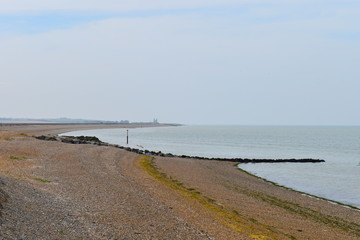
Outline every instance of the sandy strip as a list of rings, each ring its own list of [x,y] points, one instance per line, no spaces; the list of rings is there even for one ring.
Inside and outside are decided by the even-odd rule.
[[[0,196],[0,200],[2,204],[1,217],[0,239],[318,239],[360,239],[360,212],[277,187],[237,170],[232,163],[175,158],[146,158],[117,148],[91,145],[75,145],[37,140],[28,135],[55,134],[74,130],[113,127],[118,126],[85,125],[28,125],[24,126],[0,127]]]

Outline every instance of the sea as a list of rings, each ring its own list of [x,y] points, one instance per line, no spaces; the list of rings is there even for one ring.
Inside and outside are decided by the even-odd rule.
[[[104,129],[69,132],[61,135],[82,136],[96,136],[102,141],[129,147],[182,155],[221,158],[259,158],[274,159],[303,158],[324,159],[325,163],[255,163],[239,164],[238,167],[252,174],[292,189],[360,208],[360,126],[198,126],[193,125],[189,126],[164,127]]]

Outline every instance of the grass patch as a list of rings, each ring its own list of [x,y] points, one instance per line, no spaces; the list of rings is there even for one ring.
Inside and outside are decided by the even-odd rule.
[[[17,135],[22,136],[28,137],[29,135],[25,133],[20,133]]]
[[[24,157],[12,156],[8,157],[12,160],[25,160],[28,158]]]
[[[251,238],[259,240],[270,240],[275,239],[280,235],[285,236],[291,239],[296,239],[293,237],[281,232],[274,228],[258,222],[254,219],[243,216],[235,210],[227,208],[219,204],[213,199],[203,195],[201,192],[197,191],[193,188],[186,187],[184,184],[177,180],[160,171],[160,169],[156,165],[154,161],[154,157],[150,156],[146,156],[142,155],[140,161],[141,166],[152,176],[157,180],[161,182],[185,196],[197,201],[199,203],[204,207],[210,210],[214,215],[219,220],[225,225],[231,228],[235,231],[248,234]]]
[[[40,178],[31,178],[34,180],[44,183],[51,183],[52,181]]]

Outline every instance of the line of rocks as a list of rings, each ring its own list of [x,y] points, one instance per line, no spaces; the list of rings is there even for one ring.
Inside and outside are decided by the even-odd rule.
[[[35,138],[40,140],[51,141],[55,141],[72,144],[89,144],[101,146],[106,146],[119,148],[127,151],[132,152],[143,155],[157,156],[164,157],[170,157],[189,158],[201,160],[208,160],[225,161],[239,163],[286,163],[284,162],[291,163],[318,163],[325,162],[325,160],[308,158],[302,159],[294,159],[296,158],[288,159],[259,159],[237,158],[211,158],[195,156],[180,155],[176,155],[169,153],[162,153],[161,151],[155,152],[156,151],[143,150],[134,148],[126,147],[120,145],[103,142],[95,136],[63,136],[43,135],[41,136],[36,136]]]

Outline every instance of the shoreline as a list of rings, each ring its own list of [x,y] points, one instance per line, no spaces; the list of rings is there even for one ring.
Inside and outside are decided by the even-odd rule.
[[[109,146],[118,147],[118,148],[127,150],[127,151],[142,155],[146,155],[164,157],[189,158],[199,160],[204,160],[223,161],[239,163],[320,163],[325,162],[325,160],[308,158],[304,159],[297,159],[293,158],[289,159],[260,159],[238,158],[214,158],[194,156],[182,155],[178,155],[170,153],[163,153],[160,151],[150,151],[146,149],[142,149],[127,147],[121,145],[108,143],[107,142],[103,142],[94,136],[76,136],[60,135],[62,136],[57,135],[57,137],[53,136],[48,136],[43,135],[41,136],[35,137],[40,140],[56,141],[74,144],[95,144]]]
[[[298,190],[293,188],[282,185],[251,173],[238,166],[241,164],[254,163],[252,164],[261,163],[285,163],[283,162],[292,163],[320,163],[325,162],[325,160],[315,159],[253,159],[231,158],[211,158],[194,156],[180,155],[176,155],[169,153],[156,152],[147,150],[143,150],[122,146],[121,145],[103,142],[96,137],[92,136],[64,136],[66,135],[58,136],[47,136],[43,135],[35,137],[37,139],[47,141],[55,141],[72,144],[94,144],[100,146],[106,146],[118,148],[141,155],[150,156],[164,157],[177,158],[185,158],[197,160],[219,161],[235,163],[234,166],[237,169],[261,180],[270,183],[275,186],[279,187],[302,194],[311,197],[322,200],[345,207],[360,211],[359,207],[344,203],[334,200]]]
[[[319,196],[309,193],[294,189],[295,188],[288,187],[284,185],[280,185],[280,184],[275,182],[251,173],[239,167],[236,166],[239,166],[235,164],[235,165],[238,170],[243,172],[249,175],[261,180],[269,183],[277,187],[283,188],[287,190],[295,192],[303,195],[321,200],[334,204],[344,207],[359,211],[360,213],[360,207],[354,206],[350,204],[343,203],[338,201],[323,197]]]
[[[353,193],[357,190],[352,190],[352,185],[350,185],[346,182],[341,182],[341,186],[338,182],[338,185],[344,188],[339,187],[336,192],[333,190],[332,186],[327,187],[322,185],[320,187],[311,181],[304,184],[304,180],[309,178],[298,179],[297,185],[288,183],[292,181],[278,181],[269,174],[268,179],[255,174],[253,175],[272,184],[310,196],[337,204],[355,209],[359,209],[360,206],[357,199],[352,198],[357,195]],[[267,163],[290,162],[290,163],[313,162],[319,163],[324,161],[320,159],[252,159],[230,158],[220,158],[216,157],[212,158],[187,155],[180,155],[180,154],[188,149],[182,149],[183,151],[178,151],[176,156],[170,149],[168,154],[165,149],[163,152],[156,150],[161,148],[162,145],[157,144],[152,149],[152,151],[142,148],[135,147],[135,143],[130,147],[124,147],[126,144],[121,144],[123,149],[124,148],[129,151],[140,154],[144,154],[153,156],[170,157],[190,158],[200,160],[214,160],[218,161],[220,160],[238,163],[259,163],[263,162]],[[316,165],[315,168],[319,167],[319,171],[326,171],[328,165]],[[343,189],[348,191],[343,196],[338,194]],[[299,168],[313,168],[310,165],[300,166],[299,164]],[[328,182],[335,181],[336,178],[329,178]],[[315,173],[309,179],[313,178],[317,180]],[[296,170],[297,167],[292,165],[288,165]],[[137,140],[133,142],[140,142],[140,139]],[[275,164],[270,167],[276,168]],[[327,191],[321,191],[326,188]],[[221,157],[221,153],[217,155]],[[144,146],[147,146],[146,141]],[[113,139],[107,139],[110,141]],[[311,187],[306,187],[307,186],[313,186]],[[292,156],[288,154],[287,156]]]
[[[70,206],[74,204],[74,210],[79,211],[81,218],[73,217],[87,226],[87,219],[95,221],[94,232],[86,233],[79,229],[80,234],[89,235],[88,239],[99,239],[96,234],[109,234],[122,225],[123,219],[139,219],[131,223],[130,229],[115,230],[131,239],[140,239],[138,233],[145,234],[149,237],[172,239],[259,239],[255,236],[267,236],[261,239],[357,239],[360,235],[360,217],[358,211],[333,204],[278,187],[236,169],[233,163],[207,160],[201,161],[185,158],[151,156],[158,171],[163,173],[162,178],[172,179],[172,185],[162,183],[162,180],[153,179],[139,167],[139,155],[119,149],[105,146],[72,144],[39,140],[25,135],[57,134],[66,130],[70,131],[80,126],[17,126],[0,128],[0,139],[2,146],[0,150],[0,178],[7,184],[0,186],[10,196],[2,211],[4,216],[4,227],[0,233],[18,234],[5,227],[11,222],[14,201],[21,192],[16,193],[17,184],[33,186],[39,191],[34,197],[44,194],[51,199],[50,192],[59,198]],[[96,221],[98,214],[104,222],[114,221],[114,225],[101,229]],[[70,239],[71,231],[59,229],[56,236],[60,239]],[[224,222],[232,221],[229,212],[235,213],[238,228],[230,228]],[[151,231],[152,227],[146,222],[153,218],[157,220],[151,224],[156,228],[175,228],[170,231]],[[197,200],[186,196],[190,193],[196,194],[206,200],[205,206]],[[80,209],[90,203],[90,215]],[[123,208],[121,204],[122,196],[131,200],[124,202],[129,207]],[[103,194],[101,189],[110,187],[114,184],[113,189]],[[185,186],[184,191],[173,189],[174,186]],[[79,175],[77,172],[85,168],[89,170]],[[101,185],[101,181],[104,177],[111,178]],[[172,225],[177,218],[184,222]],[[9,156],[16,156],[19,160],[10,160]],[[16,180],[21,172],[23,181]],[[54,207],[53,213],[63,214]],[[91,186],[85,183],[89,176]],[[148,206],[144,212],[140,211],[144,206]],[[115,202],[110,201],[113,193]],[[43,183],[32,179],[42,179]],[[185,223],[190,227],[180,227]],[[44,236],[50,236],[48,232],[44,232]],[[129,212],[125,209],[138,209]],[[25,210],[22,215],[30,214]],[[152,214],[160,210],[165,212]],[[131,229],[140,229],[131,233]],[[99,128],[98,124],[90,127]],[[106,175],[97,174],[105,171]],[[141,196],[142,202],[136,201]],[[213,209],[224,209],[219,212]],[[31,233],[25,230],[24,235]],[[77,164],[69,169],[69,165]],[[126,186],[134,190],[128,191]],[[65,199],[73,199],[70,203]],[[36,224],[29,221],[29,225]],[[146,198],[142,194],[148,194]],[[102,199],[99,203],[96,199]],[[37,215],[37,211],[31,213]],[[39,225],[39,229],[45,228]],[[51,222],[56,221],[56,217]]]

